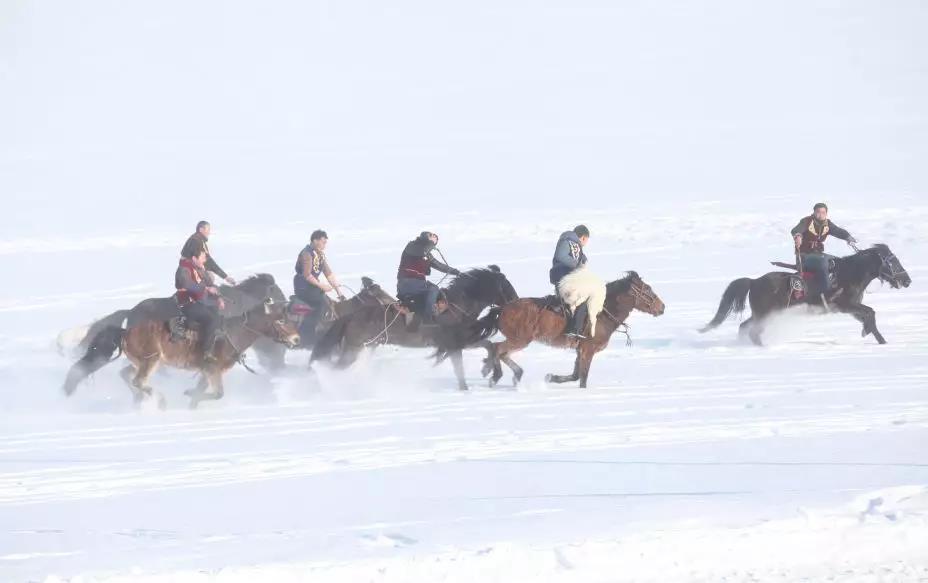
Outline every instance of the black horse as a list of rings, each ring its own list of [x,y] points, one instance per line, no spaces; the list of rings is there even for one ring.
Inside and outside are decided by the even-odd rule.
[[[862,337],[872,333],[880,345],[887,342],[877,328],[874,310],[862,303],[863,295],[868,285],[875,279],[888,283],[895,289],[910,286],[911,279],[898,258],[886,244],[879,244],[846,257],[836,258],[836,280],[835,287],[839,290],[830,304],[825,305],[820,297],[809,294],[799,301],[795,296],[798,274],[786,272],[770,272],[757,279],[743,278],[733,281],[724,293],[715,317],[700,331],[705,332],[720,326],[731,314],[743,312],[749,294],[752,316],[741,324],[740,333],[747,333],[755,345],[762,345],[761,336],[768,316],[796,304],[805,304],[817,308],[821,311],[835,311],[850,314],[863,324]]]
[[[346,368],[353,364],[365,346],[387,344],[415,348],[458,347],[462,345],[460,339],[471,336],[471,326],[486,307],[500,306],[519,298],[515,289],[498,267],[492,264],[487,268],[472,269],[458,276],[442,291],[449,307],[435,319],[439,325],[434,327],[408,326],[406,317],[408,310],[400,305],[366,307],[337,321],[322,338],[318,340],[311,356],[310,364],[319,361],[331,361],[337,352],[336,368]],[[461,348],[450,348],[449,353],[457,378],[460,389],[466,390]]]

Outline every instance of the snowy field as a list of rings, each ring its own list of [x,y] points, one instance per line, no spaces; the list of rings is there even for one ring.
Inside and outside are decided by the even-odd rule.
[[[0,490],[0,581],[321,582],[928,581],[928,102],[928,10],[916,1],[881,6],[850,3],[597,3],[540,7],[533,3],[306,3],[44,3],[16,0],[0,5]],[[636,269],[668,305],[663,317],[631,314],[631,347],[620,337],[593,360],[589,389],[544,384],[544,374],[570,372],[573,354],[536,345],[515,356],[527,374],[516,390],[509,374],[492,390],[479,375],[482,353],[465,353],[470,392],[458,392],[450,365],[431,366],[427,352],[382,348],[347,372],[306,370],[308,353],[289,353],[286,373],[230,371],[223,400],[189,411],[182,392],[195,383],[191,373],[162,370],[151,381],[167,398],[168,410],[136,409],[114,363],[66,398],[59,387],[74,357],[55,345],[58,333],[146,298],[170,294],[179,249],[201,217],[213,221],[212,251],[233,277],[269,271],[289,295],[295,257],[315,227],[329,231],[329,260],[342,281],[357,289],[364,274],[392,290],[403,244],[425,228],[440,233],[443,254],[456,267],[499,265],[522,297],[548,294],[547,272],[557,235],[580,222],[590,225],[590,268],[610,280]],[[791,259],[789,229],[821,199],[863,245],[887,242],[913,277],[908,290],[872,284],[865,298],[889,344],[879,347],[850,316],[809,317],[796,310],[772,323],[763,349],[738,342],[736,318],[711,334],[699,335],[731,279],[768,272],[768,261]],[[829,252],[846,254],[843,242],[829,240]]]

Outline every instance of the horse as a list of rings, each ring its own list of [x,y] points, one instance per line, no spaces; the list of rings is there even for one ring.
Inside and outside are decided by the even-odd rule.
[[[159,298],[151,298],[143,300],[130,309],[117,310],[95,321],[88,326],[79,327],[66,330],[59,334],[57,341],[59,352],[64,355],[76,344],[76,350],[85,354],[92,341],[102,331],[111,327],[130,328],[139,323],[150,319],[165,320],[181,315],[174,296]],[[242,315],[264,301],[266,292],[273,293],[272,301],[276,304],[286,303],[286,298],[270,274],[263,273],[247,278],[236,286],[220,285],[220,294],[225,302],[225,307],[220,314],[225,318],[234,318]]]
[[[888,283],[893,289],[908,288],[912,280],[898,258],[886,244],[878,244],[868,249],[858,251],[848,256],[835,258],[837,294],[829,305],[818,296],[807,295],[801,301],[795,298],[796,284],[801,284],[800,274],[785,272],[770,272],[756,279],[742,278],[732,281],[723,294],[716,315],[700,332],[706,332],[718,327],[732,314],[742,312],[749,297],[752,315],[740,325],[739,335],[747,334],[755,345],[763,346],[761,337],[768,317],[793,305],[804,304],[814,308],[819,312],[835,311],[849,314],[863,324],[861,337],[873,334],[879,344],[885,344],[886,340],[877,328],[874,309],[862,303],[863,295],[868,285],[875,279]]]
[[[415,348],[457,346],[448,350],[460,389],[467,390],[461,351],[468,345],[460,342],[460,336],[466,333],[486,307],[503,305],[518,298],[517,291],[496,265],[485,268],[475,268],[459,274],[442,292],[448,308],[436,317],[437,326],[410,327],[406,322],[407,308],[399,303],[381,307],[367,307],[337,321],[317,342],[309,363],[331,360],[337,348],[342,348],[335,366],[341,369],[351,366],[365,346],[384,344]]]
[[[336,301],[327,296],[328,306],[326,314],[317,326],[317,334],[322,334],[332,326],[337,320],[355,312],[366,306],[381,306],[393,304],[398,301],[367,276],[361,278],[362,288],[357,294],[347,299]],[[283,345],[266,338],[259,338],[253,346],[260,362],[263,367],[271,371],[279,371],[285,367],[285,356],[288,349]],[[286,312],[297,327],[301,316],[297,315],[297,310],[309,308],[304,304],[292,298]],[[312,348],[312,344],[307,345],[305,340],[295,350],[308,350]]]
[[[259,337],[265,336],[294,347],[299,341],[298,333],[286,319],[284,304],[274,300],[284,296],[268,274],[248,279],[235,287],[238,293],[227,294],[242,306],[252,306],[241,314],[224,319],[223,327],[214,347],[214,360],[206,361],[197,341],[197,330],[188,330],[182,340],[172,340],[172,333],[166,320],[150,317],[143,319],[143,310],[134,314],[126,328],[114,325],[102,329],[90,339],[86,354],[69,369],[63,388],[66,395],[72,395],[81,381],[125,353],[131,364],[120,373],[132,392],[137,405],[156,396],[159,407],[164,408],[165,398],[148,384],[149,377],[160,364],[201,372],[206,386],[189,392],[192,409],[203,399],[220,399],[223,395],[222,375],[241,360],[243,352]],[[254,301],[255,288],[264,288],[259,300]],[[156,309],[147,313],[151,316],[161,313]]]
[[[488,385],[494,388],[502,376],[501,360],[514,372],[513,382],[516,387],[525,372],[512,358],[512,354],[525,348],[534,341],[557,347],[575,348],[577,354],[573,372],[569,375],[546,374],[545,382],[560,383],[579,381],[580,388],[586,388],[593,357],[607,346],[612,335],[620,328],[633,310],[638,310],[656,317],[665,313],[665,304],[634,270],[621,278],[605,285],[605,300],[600,311],[591,311],[591,336],[584,338],[571,338],[564,334],[567,317],[558,297],[524,298],[494,309],[474,324],[469,340],[487,349],[488,354],[482,371],[485,377],[493,371]],[[507,338],[503,341],[494,343],[486,339],[499,331]],[[439,351],[435,356],[441,360],[445,355]]]

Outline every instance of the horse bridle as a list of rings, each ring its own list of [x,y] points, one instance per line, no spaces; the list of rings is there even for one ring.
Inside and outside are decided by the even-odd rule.
[[[881,280],[890,280],[895,281],[899,275],[908,274],[906,269],[896,270],[892,260],[897,259],[894,253],[890,253],[884,257],[881,254],[881,264],[879,272],[879,276]]]
[[[277,336],[277,340],[284,340],[283,333],[283,327],[286,323],[286,312],[283,311],[280,318],[276,319],[272,322],[272,326]],[[247,325],[250,312],[245,312],[243,315],[242,327],[260,336],[264,335],[263,333]],[[273,298],[268,298],[264,301],[265,311],[266,314],[270,314],[269,307],[274,304]]]
[[[639,300],[643,298],[647,300],[644,311],[649,313],[658,299],[657,295],[651,290],[645,290],[643,282],[637,281],[632,283],[631,290],[636,300],[636,305]]]

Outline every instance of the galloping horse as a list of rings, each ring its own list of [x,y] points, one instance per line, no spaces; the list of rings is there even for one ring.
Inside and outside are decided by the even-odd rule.
[[[657,316],[664,314],[665,304],[635,271],[631,271],[623,278],[606,284],[606,298],[602,310],[596,318],[593,335],[579,340],[565,336],[566,316],[561,310],[557,298],[523,298],[495,309],[476,322],[465,342],[476,342],[487,348],[488,354],[483,370],[484,377],[492,371],[490,386],[495,386],[502,376],[501,360],[514,372],[514,385],[519,384],[524,371],[510,356],[536,341],[552,346],[576,348],[577,355],[573,372],[569,375],[546,375],[546,381],[556,383],[579,381],[581,389],[587,386],[589,372],[594,355],[605,348],[614,332],[623,324],[633,309]],[[494,343],[485,340],[498,331],[506,337],[505,341]],[[440,359],[446,356],[440,351],[435,355]]]
[[[189,392],[192,408],[201,400],[221,398],[223,394],[222,375],[239,361],[243,352],[262,335],[294,347],[299,341],[298,332],[285,320],[284,305],[274,300],[283,296],[270,275],[261,275],[239,284],[236,288],[263,288],[259,299],[245,305],[254,305],[241,315],[225,319],[222,332],[218,338],[214,350],[215,360],[206,362],[197,341],[197,331],[188,331],[185,338],[174,341],[166,320],[153,318],[135,321],[128,329],[113,325],[98,331],[90,341],[86,354],[69,371],[63,387],[66,394],[70,396],[82,380],[122,354],[126,355],[131,364],[122,371],[122,376],[132,391],[137,404],[156,396],[160,407],[166,405],[163,396],[153,390],[148,382],[151,375],[161,363],[177,368],[200,371],[205,379],[205,387]]]
[[[382,306],[394,304],[397,300],[368,277],[361,277],[362,288],[356,295],[344,300],[336,301],[326,296],[328,300],[328,308],[327,313],[319,323],[316,330],[318,338],[341,318],[353,313],[364,307],[371,306]],[[255,343],[253,347],[262,366],[271,371],[278,371],[284,368],[287,347],[270,339],[260,337]],[[293,314],[295,306],[303,303],[295,303],[292,299],[287,309],[287,314]],[[305,340],[295,350],[304,350],[311,349],[312,345],[307,346]]]
[[[354,362],[364,347],[379,344],[388,344],[414,348],[456,346],[448,351],[453,365],[460,389],[466,390],[461,350],[468,346],[459,342],[459,337],[469,332],[470,327],[484,309],[490,306],[500,306],[518,298],[516,291],[497,266],[485,268],[472,269],[459,275],[442,291],[449,307],[435,319],[439,326],[410,329],[405,322],[405,308],[397,304],[381,307],[367,307],[337,321],[317,343],[313,351],[310,363],[322,360],[330,360],[340,345],[341,351],[335,367],[346,368]]]
[[[846,257],[836,258],[836,288],[840,289],[830,305],[830,309],[851,315],[863,324],[862,337],[872,333],[880,345],[887,342],[876,327],[875,311],[862,303],[864,291],[875,278],[888,283],[892,288],[909,287],[911,279],[896,255],[884,244],[879,244]],[[734,281],[725,290],[715,317],[700,331],[706,332],[719,326],[732,314],[742,312],[749,297],[752,316],[740,324],[740,334],[748,334],[754,344],[762,345],[761,337],[768,317],[797,303],[793,297],[794,290],[791,284],[800,276],[787,272],[770,272],[756,279],[741,278]],[[802,303],[828,310],[817,296],[807,297]]]

